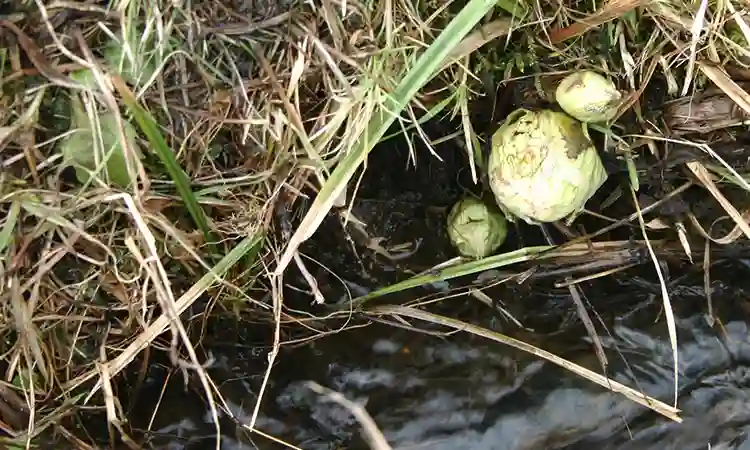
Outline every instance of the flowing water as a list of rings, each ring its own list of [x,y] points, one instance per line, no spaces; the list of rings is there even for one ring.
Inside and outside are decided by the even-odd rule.
[[[368,448],[360,436],[360,427],[349,411],[311,391],[306,382],[313,380],[364,405],[394,449],[472,449],[685,449],[750,448],[750,339],[744,306],[748,283],[730,285],[717,281],[712,287],[717,320],[712,328],[706,318],[704,289],[696,285],[673,293],[672,298],[678,320],[679,352],[679,403],[683,424],[677,424],[554,365],[490,341],[462,333],[446,336],[432,336],[379,324],[347,331],[281,353],[256,423],[260,430],[304,449]],[[672,355],[664,321],[655,322],[660,311],[659,298],[629,288],[612,299],[632,306],[638,311],[612,319],[610,334],[600,336],[610,359],[609,376],[668,403],[673,395]],[[152,442],[159,448],[210,448],[214,441],[214,429],[205,407],[196,395],[186,393],[178,377],[173,378],[167,388],[151,429]],[[218,356],[213,372],[236,419],[247,424],[252,416],[263,374],[265,351],[251,352],[237,348]],[[596,371],[600,366],[584,334],[562,340],[555,336],[538,338],[537,344]],[[221,449],[278,448],[284,447],[247,432],[225,416]],[[151,409],[165,379],[156,372],[152,380],[153,395],[144,395]],[[741,280],[748,269],[742,263],[723,267]],[[490,317],[481,324],[492,328],[497,320]],[[146,408],[134,417],[149,417],[150,411]]]
[[[563,449],[750,449],[750,342],[747,299],[750,288],[750,257],[747,246],[732,246],[714,255],[708,284],[700,264],[685,264],[685,256],[662,259],[677,323],[679,346],[678,404],[683,422],[677,424],[627,399],[534,356],[476,336],[411,321],[411,326],[427,332],[354,318],[342,332],[344,323],[322,321],[312,325],[331,333],[307,341],[289,324],[282,328],[282,346],[267,384],[262,391],[273,329],[266,325],[241,324],[218,318],[204,334],[202,346],[214,359],[208,371],[216,382],[230,413],[220,411],[221,449],[281,449],[284,445],[242,428],[252,420],[261,390],[263,400],[254,424],[263,433],[303,449],[368,449],[359,424],[347,409],[312,391],[307,383],[312,380],[364,406],[394,449],[499,450]],[[454,169],[463,163],[464,153],[448,144],[435,147],[443,162],[420,154],[418,168],[406,167],[408,144],[378,150],[369,163],[354,211],[375,236],[388,236],[383,245],[410,243],[409,257],[390,260],[363,249],[364,239],[346,240],[338,222],[331,218],[304,250],[320,264],[308,265],[329,302],[404,278],[403,270],[421,271],[452,256],[441,229],[446,210],[470,182],[469,172]],[[652,262],[647,257],[639,267],[580,284],[608,358],[607,375],[669,404],[674,396],[673,361],[659,287]],[[507,283],[486,291],[523,325],[523,329],[470,296],[454,296],[431,306],[431,310],[516,337],[598,372],[603,370],[566,289],[554,288],[550,280],[530,280],[523,284]],[[186,385],[180,373],[165,365],[152,364],[143,387],[129,409],[133,434],[154,448],[177,449],[215,448],[215,425],[194,379]],[[460,285],[468,280],[453,280],[442,285],[408,291],[391,299],[397,303]],[[500,251],[541,243],[537,230],[523,225],[523,239],[515,235]],[[313,311],[311,297],[290,288],[286,306]],[[304,280],[289,274],[290,286],[304,289]],[[703,256],[694,248],[696,261]]]

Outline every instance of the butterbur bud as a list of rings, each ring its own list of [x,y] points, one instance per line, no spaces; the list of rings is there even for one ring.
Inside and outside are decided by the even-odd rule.
[[[448,215],[447,230],[451,242],[461,256],[472,258],[482,258],[488,256],[501,246],[507,236],[507,222],[503,214],[498,208],[486,204],[480,200],[473,197],[466,197],[455,204]]]
[[[514,215],[529,223],[552,222],[580,212],[586,203],[607,179],[607,173],[595,148],[581,123],[564,113],[549,110],[533,111],[519,109],[510,114],[492,137],[492,148],[488,164],[488,177],[491,188],[499,205],[509,216],[511,220]]]
[[[564,78],[557,87],[555,95],[556,101],[566,113],[584,123],[606,122],[612,119],[616,115],[622,96],[612,81],[595,72],[585,70],[573,73]]]

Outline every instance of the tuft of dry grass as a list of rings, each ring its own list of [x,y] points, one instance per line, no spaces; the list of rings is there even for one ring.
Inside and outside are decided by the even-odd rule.
[[[331,170],[355,144],[417,56],[451,17],[443,4],[418,11],[407,3],[346,2],[280,3],[252,13],[260,20],[248,22],[240,6],[216,1],[199,2],[189,9],[180,2],[116,2],[108,9],[80,4],[38,1],[0,22],[4,46],[0,79],[4,109],[0,136],[3,154],[0,205],[5,214],[0,232],[3,365],[7,385],[3,397],[19,413],[3,415],[4,431],[12,442],[28,445],[49,432],[75,440],[67,425],[81,408],[104,408],[112,440],[133,443],[117,392],[117,377],[139,355],[148,366],[148,347],[168,352],[175,367],[198,374],[215,417],[221,407],[192,338],[210,311],[236,312],[238,303],[271,320],[279,320],[280,301],[268,304],[258,300],[272,285],[261,277],[286,241],[273,230],[277,215],[290,210],[330,177]],[[198,309],[187,322],[181,314],[194,304]],[[410,111],[412,124],[424,113]]]

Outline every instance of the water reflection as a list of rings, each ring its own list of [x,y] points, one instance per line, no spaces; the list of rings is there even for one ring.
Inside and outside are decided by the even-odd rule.
[[[685,423],[675,424],[617,394],[612,393],[561,369],[503,346],[463,334],[441,338],[378,325],[347,332],[281,353],[274,379],[267,388],[257,426],[266,433],[304,449],[367,448],[359,433],[359,426],[348,410],[317,395],[304,385],[309,379],[342,393],[365,406],[395,449],[422,449],[527,450],[538,449],[749,449],[750,403],[750,341],[747,324],[737,319],[709,326],[700,308],[692,308],[677,321],[680,350],[679,406]],[[613,322],[610,335],[600,337],[610,359],[609,376],[670,404],[673,394],[672,354],[664,322],[646,321],[631,317]],[[253,368],[236,366],[237,362],[225,357],[213,371],[235,421],[226,414],[222,417],[223,449],[284,448],[279,444],[247,432],[236,424],[249,422],[255,406],[263,366],[258,359]],[[169,409],[170,400],[163,401],[151,431],[170,436],[168,448],[205,448],[213,442],[213,426],[205,409],[186,408],[181,382],[173,381],[166,390],[176,392],[171,403],[181,407]],[[596,371],[599,364],[590,347],[565,356]],[[740,318],[738,310],[727,309],[726,318]],[[687,299],[675,297],[674,302],[690,303]],[[648,314],[659,312],[655,304]]]

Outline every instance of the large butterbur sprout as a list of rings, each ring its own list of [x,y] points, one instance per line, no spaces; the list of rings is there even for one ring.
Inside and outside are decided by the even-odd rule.
[[[491,189],[501,207],[509,213],[530,223],[555,221],[579,212],[588,200],[607,179],[607,173],[595,148],[580,122],[563,113],[549,110],[532,111],[520,109],[513,112],[492,136],[492,146],[488,167],[488,177]]]

